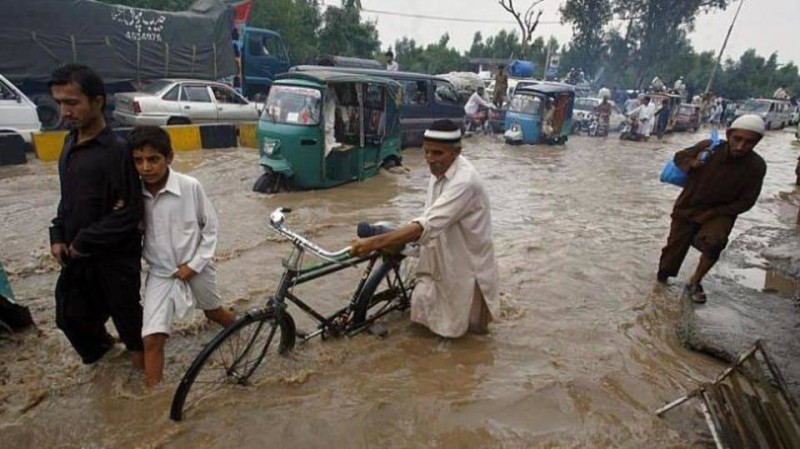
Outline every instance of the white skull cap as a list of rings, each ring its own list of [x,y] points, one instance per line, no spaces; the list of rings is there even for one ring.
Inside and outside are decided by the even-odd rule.
[[[749,115],[744,115],[736,119],[731,125],[728,129],[737,129],[751,131],[756,133],[762,136],[765,134],[765,122],[760,116],[752,114],[747,114]]]

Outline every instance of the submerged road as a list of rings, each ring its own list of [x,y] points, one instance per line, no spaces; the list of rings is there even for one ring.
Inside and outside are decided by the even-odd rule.
[[[83,366],[55,325],[52,291],[58,271],[49,255],[46,230],[58,197],[55,165],[32,162],[25,166],[0,168],[0,254],[21,303],[30,306],[39,328],[0,343],[0,439],[5,447],[102,448],[374,448],[436,447],[441,448],[661,448],[706,447],[700,416],[691,406],[661,420],[652,411],[720,371],[721,364],[681,348],[675,333],[680,283],[665,288],[655,283],[655,267],[668,230],[671,205],[679,190],[657,182],[661,166],[674,152],[706,136],[702,133],[673,135],[663,142],[637,143],[575,137],[564,147],[508,147],[495,137],[465,139],[464,153],[482,174],[492,201],[495,245],[500,266],[502,310],[489,335],[445,341],[408,323],[407,314],[386,317],[387,339],[367,335],[301,344],[289,357],[261,367],[253,386],[223,390],[178,425],[166,419],[172,392],[183,371],[215,331],[197,312],[189,322],[179,323],[167,349],[166,387],[147,395],[124,355],[114,354],[94,367]],[[324,191],[260,195],[249,191],[259,172],[256,154],[248,149],[179,153],[174,168],[201,179],[222,221],[217,264],[221,291],[228,304],[241,311],[261,304],[275,287],[290,246],[268,229],[268,212],[282,205],[295,209],[286,222],[331,250],[348,245],[359,221],[403,221],[415,217],[422,209],[428,173],[419,148],[404,152],[407,173],[383,173],[367,181]],[[735,236],[754,226],[792,226],[797,200],[793,184],[797,148],[789,131],[770,133],[758,148],[770,168],[759,204],[738,221]],[[346,301],[361,271],[350,270],[297,291],[321,309],[333,309]],[[680,279],[686,279],[696,263],[697,253],[692,251]],[[732,276],[722,263],[710,276]],[[309,325],[296,309],[290,309],[301,328]],[[714,294],[713,282],[708,289],[709,301],[725,300]]]

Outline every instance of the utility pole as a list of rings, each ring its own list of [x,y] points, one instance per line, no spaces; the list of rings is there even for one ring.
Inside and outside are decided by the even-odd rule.
[[[731,34],[744,2],[744,0],[741,0],[735,15],[726,36],[717,58],[716,63],[713,69],[707,85],[704,93],[708,93],[711,89],[715,75],[721,63],[721,60]]]
[[[551,49],[550,42],[548,42],[547,47],[547,51],[546,56],[543,73],[541,79],[544,81],[548,80],[547,79],[547,73],[549,69],[550,63],[551,53]]]

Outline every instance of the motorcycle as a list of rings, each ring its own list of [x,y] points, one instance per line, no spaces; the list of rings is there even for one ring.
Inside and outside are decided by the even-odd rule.
[[[495,132],[491,122],[496,122],[500,120],[501,113],[500,110],[494,108],[490,109],[480,108],[479,111],[471,116],[465,116],[464,123],[465,136],[469,136],[477,133],[481,133],[487,135],[491,135]]]
[[[609,127],[607,121],[601,121],[597,114],[592,113],[589,117],[589,124],[587,130],[588,136],[593,137],[606,137],[609,132]]]
[[[620,140],[626,140],[638,142],[644,140],[644,136],[638,132],[639,130],[639,122],[638,117],[627,117],[623,124],[622,129],[620,135]]]

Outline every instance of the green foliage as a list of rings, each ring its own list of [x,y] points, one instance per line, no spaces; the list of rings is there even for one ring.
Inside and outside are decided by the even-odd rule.
[[[341,7],[329,6],[323,15],[323,25],[319,32],[318,39],[320,54],[370,58],[380,50],[380,42],[375,22],[362,21],[360,14],[360,8],[356,0],[344,0]]]
[[[565,58],[572,66],[576,63],[588,73],[595,73],[600,67],[600,60],[595,56],[607,53],[607,45],[605,38],[604,28],[613,17],[613,13],[611,0],[568,0],[560,9],[563,22],[571,24],[573,29],[573,38],[566,53]]]
[[[317,34],[322,22],[319,4],[317,0],[255,0],[253,4],[248,22],[250,26],[269,29],[279,32],[284,40],[288,49],[291,61],[296,64],[305,64],[312,63],[319,55]]]
[[[396,41],[394,50],[395,56],[402,70],[416,72],[437,74],[446,73],[452,71],[459,71],[467,69],[467,62],[466,57],[462,56],[456,49],[449,47],[449,34],[446,33],[440,37],[438,42],[424,47],[418,46],[414,40],[406,38]]]

